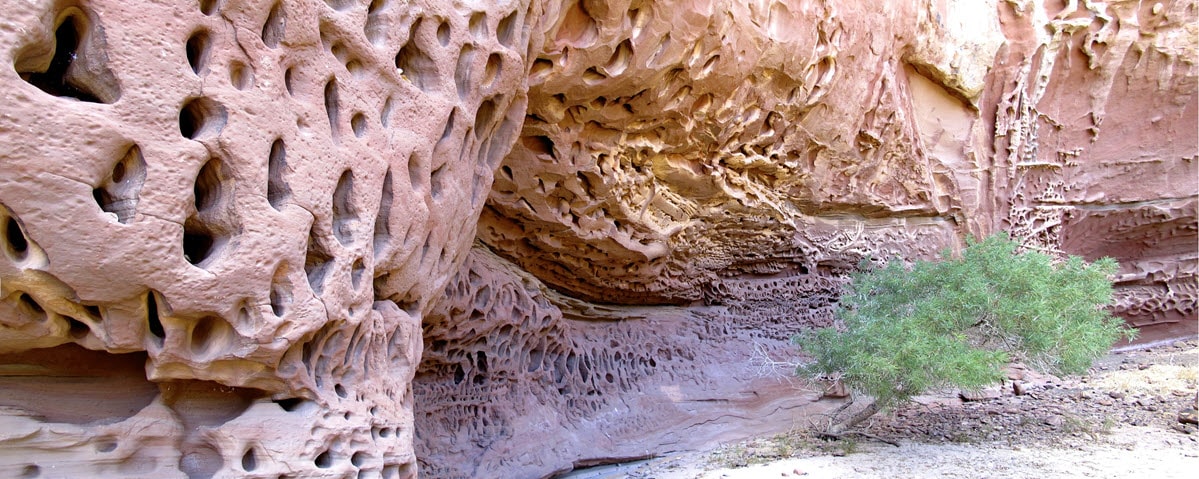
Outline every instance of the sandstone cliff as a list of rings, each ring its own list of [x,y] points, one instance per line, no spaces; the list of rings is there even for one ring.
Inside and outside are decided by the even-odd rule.
[[[797,329],[828,324],[844,274],[866,257],[929,257],[974,235],[1006,230],[1035,247],[1120,260],[1118,312],[1151,337],[1195,334],[1199,266],[1199,113],[1196,2],[927,1],[897,6],[878,2],[766,1],[595,1],[205,0],[193,1],[35,0],[8,4],[0,16],[0,145],[0,476],[147,477],[415,477],[539,477],[579,465],[656,454],[750,433],[780,430],[823,408],[819,392],[791,384],[766,359],[793,355],[786,339]]]

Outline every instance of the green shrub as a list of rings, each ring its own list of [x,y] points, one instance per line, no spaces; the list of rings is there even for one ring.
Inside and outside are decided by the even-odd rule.
[[[1108,257],[1090,264],[1075,256],[1059,262],[1040,252],[1016,253],[1020,245],[1000,234],[979,242],[971,239],[960,257],[935,262],[917,261],[909,269],[899,261],[857,273],[840,303],[837,327],[804,332],[793,339],[814,360],[798,368],[801,377],[835,377],[854,390],[876,398],[873,406],[885,409],[930,390],[951,387],[973,390],[1001,381],[1005,364],[1017,360],[1041,371],[1054,374],[1084,373],[1095,359],[1106,353],[1121,336],[1131,337],[1135,332],[1102,308],[1112,301],[1111,277],[1117,271],[1117,263]]]

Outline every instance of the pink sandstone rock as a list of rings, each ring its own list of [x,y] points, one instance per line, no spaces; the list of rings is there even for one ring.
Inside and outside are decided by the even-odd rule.
[[[222,0],[150,2],[44,1],[6,3],[0,35],[0,94],[4,98],[0,121],[0,250],[0,351],[3,355],[0,476],[114,477],[414,477],[411,381],[421,352],[420,317],[466,255],[495,167],[511,146],[526,107],[524,59],[537,10],[517,1],[455,7],[442,2]]]
[[[1151,338],[1195,333],[1199,228],[1199,66],[1195,2],[953,1],[911,3],[729,0],[593,1],[214,0],[154,2],[32,0],[5,5],[0,21],[0,145],[0,475],[95,477],[416,477],[540,477],[591,464],[642,457],[793,427],[829,407],[819,388],[790,381],[791,334],[830,323],[845,274],[866,258],[926,258],[961,246],[966,237],[1007,230],[1033,248],[1120,260],[1118,311]]]
[[[817,391],[788,383],[786,362],[797,360],[786,339],[798,329],[828,324],[843,275],[863,258],[926,257],[962,245],[967,236],[1009,231],[1032,248],[1120,260],[1117,311],[1142,329],[1145,339],[1196,332],[1197,198],[1196,7],[1193,2],[926,2],[625,2],[561,2],[544,29],[544,49],[530,60],[530,108],[518,143],[501,165],[479,224],[479,237],[499,258],[479,248],[425,323],[426,354],[415,382],[421,468],[438,477],[538,476],[590,464],[641,457],[801,425],[822,405]]]

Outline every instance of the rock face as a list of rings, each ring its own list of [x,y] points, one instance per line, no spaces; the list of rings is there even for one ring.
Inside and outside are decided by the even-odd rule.
[[[3,356],[0,474],[135,477],[413,477],[416,473],[412,436],[412,378],[421,354],[421,312],[442,289],[467,253],[495,167],[511,146],[526,110],[524,56],[530,46],[529,3],[495,2],[471,8],[441,2],[220,0],[160,2],[46,1],[6,4],[0,38],[1,69],[0,158],[0,352]]]
[[[973,236],[1008,230],[1032,247],[1121,261],[1118,311],[1152,337],[1195,333],[1199,234],[1196,3],[937,0],[896,6],[874,2],[656,1],[218,0],[147,2],[37,0],[5,6],[0,32],[0,89],[0,369],[0,475],[159,477],[414,477],[528,477],[791,427],[825,408],[820,391],[787,382],[790,334],[830,323],[844,275],[864,258],[930,257]]]
[[[786,430],[816,409],[813,391],[788,389],[786,367],[771,371],[769,358],[794,358],[785,340],[798,328],[828,324],[843,275],[865,257],[929,257],[972,236],[1008,230],[1030,247],[1120,260],[1117,312],[1142,328],[1145,339],[1196,333],[1197,210],[1196,5],[1192,2],[932,2],[902,5],[876,2],[626,2],[554,2],[544,26],[544,48],[529,63],[529,110],[519,141],[501,165],[477,231],[483,244],[512,265],[479,250],[425,322],[426,355],[416,379],[418,458],[437,477],[536,476],[591,463],[641,456],[753,432],[762,421]]]

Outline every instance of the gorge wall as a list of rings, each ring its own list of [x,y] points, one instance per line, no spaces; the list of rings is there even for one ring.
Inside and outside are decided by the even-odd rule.
[[[827,1],[591,1],[209,0],[142,3],[102,0],[35,0],[6,7],[0,27],[0,145],[0,473],[6,476],[219,477],[434,477],[540,477],[588,464],[654,455],[755,433],[785,430],[827,407],[821,392],[792,382],[774,360],[795,357],[787,339],[801,328],[828,325],[847,273],[864,258],[929,258],[969,237],[1007,230],[1031,247],[1120,261],[1117,311],[1150,338],[1195,334],[1199,260],[1199,31],[1197,2],[928,1],[904,5]]]

